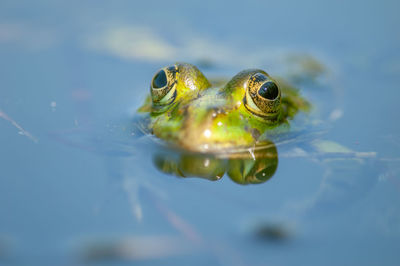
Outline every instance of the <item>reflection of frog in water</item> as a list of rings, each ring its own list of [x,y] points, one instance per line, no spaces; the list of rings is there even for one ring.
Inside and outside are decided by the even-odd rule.
[[[226,171],[231,178],[239,183],[257,183],[267,180],[275,172],[277,164],[277,154],[275,145],[271,141],[272,135],[288,129],[288,121],[300,111],[308,111],[309,103],[293,88],[272,78],[264,70],[254,69],[245,70],[235,75],[223,88],[215,88],[195,66],[184,63],[178,63],[172,66],[161,69],[155,75],[151,83],[151,94],[138,112],[147,114],[142,127],[145,132],[151,133],[170,144],[191,153],[182,155],[180,159],[173,159],[169,157],[156,159],[157,166],[165,172],[172,172],[180,176],[200,176],[210,178],[219,178]],[[202,173],[207,167],[202,166],[213,164],[211,172],[206,174]]]
[[[218,180],[226,173],[235,182],[241,184],[256,184],[265,182],[273,176],[278,166],[278,156],[276,146],[271,142],[265,142],[260,145],[255,146],[248,150],[238,151],[234,153],[224,154],[210,154],[198,153],[178,152],[173,154],[169,151],[164,152],[159,152],[154,158],[154,163],[158,169],[165,173],[172,174],[181,177],[199,177],[211,180]]]

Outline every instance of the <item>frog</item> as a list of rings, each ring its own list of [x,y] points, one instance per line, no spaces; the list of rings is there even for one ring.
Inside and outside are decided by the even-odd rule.
[[[146,99],[144,104],[137,111],[146,117],[141,124],[142,131],[151,134],[172,146],[191,152],[221,154],[234,154],[241,150],[269,141],[279,133],[287,131],[290,127],[290,121],[300,112],[307,113],[311,107],[310,102],[300,94],[299,90],[290,85],[286,82],[272,77],[266,71],[259,69],[246,69],[233,76],[225,85],[219,87],[209,81],[197,67],[188,63],[177,63],[158,70],[153,77],[150,84],[150,94]]]
[[[162,172],[180,177],[198,177],[214,181],[220,179],[226,173],[237,184],[255,184],[264,183],[272,177],[277,169],[278,161],[277,149],[274,143],[274,138],[288,131],[292,120],[300,112],[305,113],[309,112],[311,105],[309,101],[301,95],[298,89],[281,79],[274,78],[262,69],[246,69],[239,72],[221,86],[221,82],[210,81],[197,67],[191,64],[181,62],[162,68],[155,73],[150,84],[150,93],[143,104],[138,110],[142,117],[140,125],[143,132],[154,136],[165,143],[175,151],[158,152],[154,158],[154,165]]]

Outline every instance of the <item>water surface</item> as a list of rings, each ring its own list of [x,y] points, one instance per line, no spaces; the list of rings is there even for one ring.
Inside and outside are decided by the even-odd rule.
[[[9,265],[127,265],[133,263],[147,265],[267,265],[338,265],[397,265],[399,260],[400,218],[399,200],[400,178],[400,130],[397,106],[399,96],[400,68],[398,3],[394,1],[366,1],[326,2],[322,1],[238,2],[232,3],[205,1],[194,3],[175,1],[143,2],[109,1],[56,3],[49,1],[3,1],[0,5],[0,191],[0,264]],[[264,184],[240,186],[226,176],[217,181],[194,178],[180,178],[162,173],[154,165],[154,154],[158,147],[150,137],[140,136],[132,129],[132,116],[146,96],[151,78],[158,69],[179,60],[196,64],[209,76],[229,78],[241,70],[250,67],[263,68],[273,75],[288,76],[304,68],[293,63],[293,57],[308,54],[323,64],[328,70],[316,84],[299,83],[300,90],[316,105],[312,115],[324,122],[322,139],[340,144],[353,151],[343,160],[343,153],[335,157],[312,153],[307,141],[300,144],[278,146],[279,164],[274,176]]]

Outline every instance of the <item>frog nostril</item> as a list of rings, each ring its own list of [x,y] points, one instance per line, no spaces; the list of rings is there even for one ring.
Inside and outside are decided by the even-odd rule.
[[[270,100],[272,100],[276,99],[279,93],[279,90],[277,86],[274,82],[270,81],[268,81],[262,85],[258,91],[258,94],[264,98]]]
[[[153,78],[152,87],[156,89],[165,87],[167,84],[167,79],[166,74],[164,70],[160,70]]]

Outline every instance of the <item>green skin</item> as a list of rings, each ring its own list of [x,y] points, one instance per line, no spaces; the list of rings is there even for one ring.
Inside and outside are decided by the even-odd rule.
[[[154,161],[155,166],[162,172],[180,177],[198,177],[210,180],[219,180],[225,173],[235,182],[241,184],[257,184],[267,182],[274,174],[278,165],[278,156],[276,147],[272,141],[272,136],[288,130],[290,120],[300,111],[307,112],[311,106],[304,98],[299,95],[298,90],[281,80],[274,80],[264,71],[257,69],[244,70],[236,75],[222,88],[214,87],[195,66],[184,63],[178,63],[173,66],[161,69],[154,77],[150,87],[151,94],[147,99],[143,106],[137,111],[143,115],[141,127],[145,133],[152,133],[180,151],[173,153],[169,151],[155,154]],[[275,92],[268,100],[260,96],[260,88],[268,82],[272,82],[277,85]]]
[[[166,96],[162,101],[169,102],[166,104],[155,101],[153,85],[150,86],[153,97],[149,96],[142,107],[137,111],[146,117],[145,122],[142,126],[145,132],[150,133],[172,145],[186,151],[208,153],[227,153],[249,147],[270,140],[270,135],[278,131],[287,130],[289,126],[289,121],[300,111],[307,112],[311,105],[299,94],[297,90],[283,81],[273,79],[264,71],[257,69],[244,70],[236,75],[222,88],[215,88],[195,66],[184,63],[178,63],[173,66],[176,70],[174,76],[168,76],[168,82],[175,82],[175,97]],[[256,73],[260,73],[278,85],[280,97],[280,104],[266,105],[267,113],[259,110],[252,104],[252,108],[263,115],[259,115],[249,109],[249,99],[246,103],[246,94],[251,84],[249,78]],[[269,110],[274,111],[274,118],[269,118]]]

